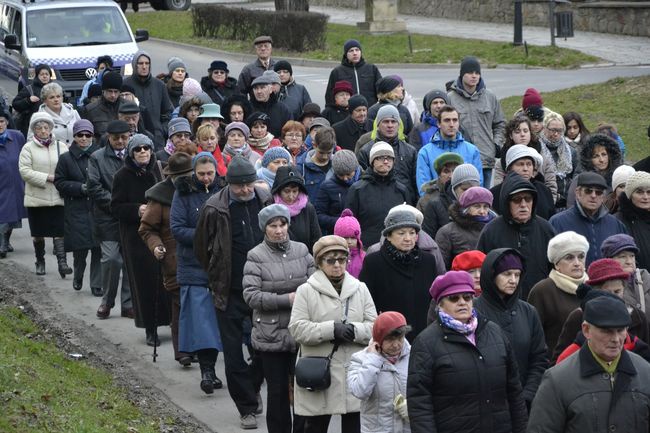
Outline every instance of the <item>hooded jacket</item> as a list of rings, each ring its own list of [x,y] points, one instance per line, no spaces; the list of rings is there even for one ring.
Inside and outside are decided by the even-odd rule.
[[[64,201],[54,183],[47,180],[49,175],[54,175],[58,160],[60,156],[68,151],[68,147],[62,142],[56,140],[53,136],[52,141],[50,145],[46,147],[34,139],[27,141],[20,152],[18,164],[19,172],[25,184],[24,207],[41,207],[64,206]]]
[[[330,162],[328,162],[329,169],[325,172],[321,169],[321,167],[312,161],[312,156],[317,152],[313,149],[300,155],[296,160],[296,166],[304,179],[306,192],[311,203],[315,203],[320,187],[325,180],[334,178],[335,176]]]
[[[520,297],[525,300],[534,284],[548,277],[550,268],[547,257],[547,249],[548,243],[556,234],[554,229],[549,222],[536,215],[537,193],[532,184],[515,173],[510,173],[504,181],[499,198],[503,214],[486,225],[479,238],[477,249],[487,253],[497,248],[513,248],[518,250],[527,260],[528,265],[519,292]],[[509,205],[509,197],[512,192],[524,188],[530,190],[533,196],[532,211],[532,216],[526,223],[518,223],[512,218]]]
[[[542,182],[542,176],[538,173],[536,177],[531,178],[530,181],[537,191],[537,197],[535,211],[536,215],[548,220],[555,214],[556,209],[551,190]],[[499,197],[503,184],[499,183],[491,188],[490,189],[494,197]],[[497,214],[501,214],[503,210],[499,201],[497,200],[493,205],[493,209]]]
[[[124,84],[129,84],[134,88],[136,96],[142,105],[146,107],[151,116],[154,130],[150,131],[155,136],[155,143],[164,143],[164,139],[167,135],[167,122],[171,119],[171,114],[174,108],[169,97],[165,84],[151,74],[151,68],[149,74],[145,77],[139,77],[137,74],[137,65],[138,59],[142,56],[146,56],[151,62],[151,56],[145,51],[139,49],[134,56],[132,61],[133,75],[127,77],[123,80]]]
[[[420,196],[424,195],[422,185],[432,180],[437,179],[438,175],[434,168],[434,163],[437,157],[444,153],[449,152],[458,154],[462,157],[464,162],[475,166],[479,174],[481,186],[483,183],[483,168],[479,151],[475,145],[465,140],[459,131],[453,140],[445,140],[438,130],[433,137],[430,142],[424,144],[422,148],[418,151],[417,162],[416,183]]]
[[[335,224],[345,207],[347,195],[351,185],[341,180],[338,176],[334,175],[324,180],[319,188],[314,205],[317,215],[322,234],[333,234]],[[357,169],[356,181],[360,176],[360,169]]]
[[[341,64],[337,66],[331,71],[325,93],[326,104],[334,104],[334,98],[332,93],[335,83],[342,80],[348,81],[352,86],[354,94],[360,94],[364,96],[370,106],[377,102],[377,94],[376,83],[383,77],[378,69],[374,64],[366,63],[363,55],[357,64],[353,64],[348,61],[345,53],[343,53]]]
[[[511,296],[501,296],[495,281],[496,275],[495,266],[503,255],[510,253],[518,255],[526,268],[526,259],[515,250],[508,248],[502,248],[491,251],[487,256],[482,266],[480,279],[482,292],[481,296],[475,301],[474,305],[480,316],[498,324],[509,339],[516,357],[524,398],[529,408],[535,395],[543,374],[548,366],[547,350],[542,326],[539,317],[535,308],[520,298],[519,294],[521,282]]]
[[[439,229],[436,234],[435,240],[439,247],[445,262],[446,269],[451,269],[451,265],[454,258],[460,253],[471,250],[475,250],[481,232],[486,223],[478,221],[468,214],[464,214],[459,204],[456,200],[448,208],[451,221]],[[491,212],[493,217],[495,216],[494,212]]]
[[[360,180],[350,187],[346,200],[345,208],[349,208],[360,223],[361,229],[361,240],[364,245],[371,245],[379,241],[384,225],[384,220],[391,208],[409,201],[409,191],[394,177],[394,169],[386,176],[377,175],[370,167],[362,176]]]
[[[496,152],[504,142],[505,126],[505,118],[498,99],[491,91],[486,88],[483,78],[481,78],[474,93],[470,95],[464,88],[462,84],[462,77],[459,77],[452,85],[448,94],[450,105],[457,109],[460,118],[460,122],[467,139],[479,149],[481,156],[483,167],[491,169],[494,167]]]

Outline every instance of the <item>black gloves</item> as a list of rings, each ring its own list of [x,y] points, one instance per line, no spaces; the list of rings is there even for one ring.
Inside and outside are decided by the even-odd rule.
[[[353,342],[355,337],[354,327],[352,324],[338,323],[334,323],[334,335],[335,341],[340,343],[345,342]]]

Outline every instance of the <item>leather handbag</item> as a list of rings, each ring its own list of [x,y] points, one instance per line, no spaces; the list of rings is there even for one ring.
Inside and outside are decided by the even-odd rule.
[[[321,391],[330,387],[331,383],[331,379],[330,368],[331,360],[339,345],[336,341],[329,355],[325,357],[321,356],[313,356],[299,357],[295,367],[295,377],[297,385],[310,391]],[[346,303],[343,323],[347,322],[347,317],[349,305],[349,297]]]

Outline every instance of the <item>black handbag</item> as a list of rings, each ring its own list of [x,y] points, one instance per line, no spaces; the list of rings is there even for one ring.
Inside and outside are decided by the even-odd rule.
[[[310,391],[321,391],[330,387],[331,383],[331,379],[330,368],[331,360],[339,345],[336,341],[329,356],[313,356],[299,357],[295,367],[295,377],[297,385]],[[347,322],[347,317],[349,305],[349,297],[346,302],[345,313],[343,323]]]

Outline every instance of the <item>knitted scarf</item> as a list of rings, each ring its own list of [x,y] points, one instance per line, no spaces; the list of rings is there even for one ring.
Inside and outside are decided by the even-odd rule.
[[[578,286],[586,281],[588,277],[587,273],[583,273],[583,276],[577,279],[571,277],[563,274],[554,269],[550,271],[549,277],[556,285],[560,290],[571,295],[575,295]]]
[[[296,200],[291,204],[286,203],[282,198],[280,194],[274,194],[274,203],[279,204],[285,205],[289,210],[290,216],[293,217],[297,216],[306,206],[308,202],[308,197],[304,192],[300,192]]]
[[[419,248],[417,244],[410,251],[406,252],[398,250],[387,238],[384,241],[384,247],[389,256],[398,263],[403,265],[407,265],[416,262],[420,259]]]
[[[267,150],[270,144],[274,137],[271,133],[266,133],[268,134],[264,137],[257,139],[250,136],[248,140],[249,145],[254,148],[263,152]]]
[[[573,164],[571,154],[570,146],[563,135],[557,141],[551,141],[543,134],[539,134],[539,141],[549,150],[552,157],[550,160],[553,170],[557,176],[563,179],[567,177],[573,170]]]
[[[41,139],[34,135],[33,138],[36,142],[44,146],[45,147],[49,147],[49,146],[52,142],[52,136],[50,136],[46,139]]]
[[[366,255],[362,248],[349,248],[349,257],[347,266],[346,271],[357,279],[361,271],[364,259]]]
[[[235,148],[228,144],[224,146],[222,154],[227,155],[230,159],[238,155],[249,159],[252,151],[251,147],[246,143],[241,148]]]
[[[450,315],[439,309],[438,314],[440,321],[442,325],[459,333],[466,337],[470,342],[475,345],[475,332],[477,328],[478,323],[477,314],[475,309],[472,310],[472,317],[469,322],[465,323],[461,322]]]
[[[264,167],[260,167],[257,171],[257,175],[258,179],[263,181],[267,183],[269,187],[270,188],[274,187],[273,186],[276,175],[276,173],[270,171],[268,168]]]

